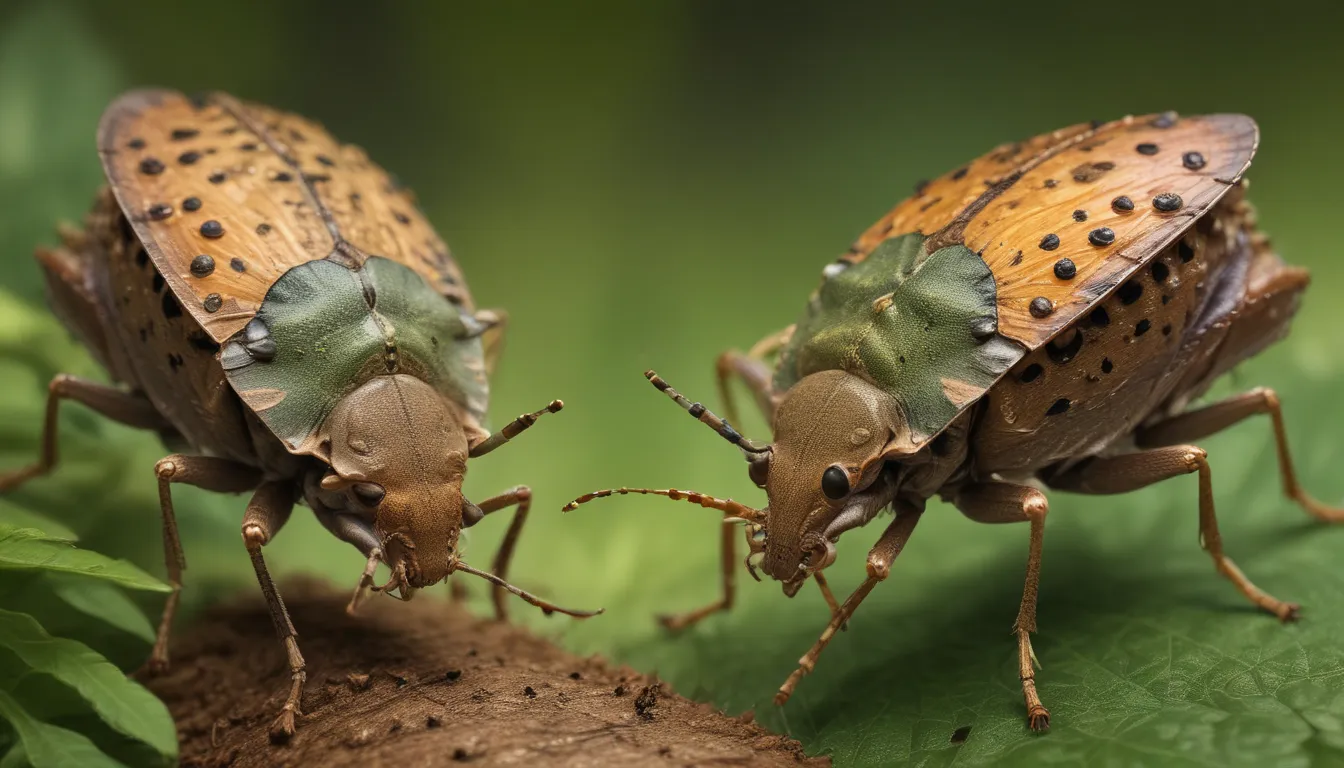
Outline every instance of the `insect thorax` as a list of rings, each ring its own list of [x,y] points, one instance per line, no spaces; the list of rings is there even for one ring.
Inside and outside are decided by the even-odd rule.
[[[254,319],[224,345],[220,359],[230,383],[242,399],[294,453],[313,453],[321,425],[342,398],[375,376],[406,373],[423,380],[477,421],[483,419],[488,395],[478,324],[464,311],[446,301],[414,271],[388,259],[369,257],[357,271],[328,260],[315,260],[290,269],[270,288]]]
[[[993,275],[980,257],[961,244],[926,253],[924,235],[912,233],[886,239],[863,260],[850,266],[843,262],[828,267],[788,345],[782,351],[774,382],[776,392],[785,392],[810,373],[839,369],[861,377],[894,396],[904,411],[913,449],[925,444],[987,390],[1025,352],[1020,345],[997,334],[996,286]]]

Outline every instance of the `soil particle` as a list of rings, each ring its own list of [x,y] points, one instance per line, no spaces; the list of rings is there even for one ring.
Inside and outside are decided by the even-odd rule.
[[[766,731],[747,717],[730,717],[677,695],[661,682],[595,658],[580,659],[518,627],[474,616],[454,604],[426,595],[408,605],[391,600],[369,600],[359,618],[344,614],[349,595],[305,579],[281,586],[309,667],[298,733],[285,745],[271,745],[267,731],[281,704],[289,677],[283,652],[260,596],[215,609],[175,643],[172,670],[147,684],[164,699],[177,721],[183,766],[343,766],[412,768],[459,763],[472,765],[621,766],[658,765],[827,766],[828,758],[806,758],[798,742]],[[633,704],[623,696],[637,689]]]
[[[661,690],[661,683],[656,682],[644,687],[637,696],[634,702],[634,708],[637,715],[646,720],[653,720],[653,709],[658,705],[658,697]]]

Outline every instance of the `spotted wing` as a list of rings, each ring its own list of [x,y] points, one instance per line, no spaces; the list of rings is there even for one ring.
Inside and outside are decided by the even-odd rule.
[[[943,228],[987,190],[998,184],[1020,167],[1031,162],[1050,150],[1076,140],[1090,131],[1089,124],[1079,124],[1021,141],[1001,145],[970,163],[929,182],[922,182],[917,186],[915,195],[903,201],[865,231],[841,258],[852,263],[862,260],[887,238],[913,232],[929,235]]]
[[[1075,142],[1045,153],[1013,180],[987,192],[930,242],[960,241],[983,258],[997,281],[998,332],[1035,350],[1175,240],[1237,183],[1249,165],[1259,139],[1255,122],[1243,115],[1215,115],[1179,118],[1169,113],[1110,122]]]
[[[97,140],[106,175],[120,204],[163,278],[195,319],[217,343],[227,340],[255,315],[268,290],[288,269],[315,259],[330,258],[358,265],[369,255],[382,255],[411,267],[450,300],[469,309],[471,300],[455,264],[408,194],[395,188],[385,172],[369,161],[361,149],[339,144],[317,124],[261,107],[247,106],[223,93],[190,99],[172,91],[144,90],[121,95],[104,113]]]
[[[413,269],[441,294],[470,310],[472,302],[462,275],[446,245],[416,205],[415,194],[369,158],[361,147],[339,144],[320,124],[295,114],[285,113],[262,105],[248,104],[245,109],[264,127],[273,142],[297,162],[306,179],[331,216],[342,237],[365,255],[379,255]]]

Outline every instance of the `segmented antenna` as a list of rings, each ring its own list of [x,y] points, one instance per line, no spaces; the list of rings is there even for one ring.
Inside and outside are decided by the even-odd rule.
[[[740,449],[748,459],[753,458],[752,454],[758,455],[770,451],[770,446],[759,444],[741,435],[727,422],[698,402],[692,403],[673,388],[653,370],[647,370],[644,375],[651,383],[699,421],[705,424],[726,440]]]
[[[523,414],[491,435],[470,451],[470,457],[475,458],[486,454],[505,444],[522,432],[530,428],[543,415],[560,411],[564,406],[563,402],[557,399],[552,401],[544,408],[535,412]]]
[[[561,511],[572,511],[582,504],[598,499],[618,495],[634,494],[663,496],[675,500],[681,500],[707,508],[718,510],[725,514],[725,522],[739,521],[763,524],[765,520],[763,512],[730,499],[721,499],[697,492],[672,489],[665,490],[623,487],[616,489],[606,489],[585,494],[565,505]]]
[[[455,570],[471,574],[484,579],[495,585],[500,587],[529,603],[541,609],[544,614],[560,613],[581,619],[602,614],[604,609],[592,611],[570,609],[564,608],[536,596],[509,583],[495,574],[473,568],[459,561],[455,566]]]

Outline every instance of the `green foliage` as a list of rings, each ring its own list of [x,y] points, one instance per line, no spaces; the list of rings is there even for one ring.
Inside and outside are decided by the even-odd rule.
[[[119,732],[147,743],[168,757],[176,754],[176,731],[165,707],[151,694],[86,645],[73,640],[51,637],[32,616],[0,610],[0,645],[14,652],[32,672],[46,674],[76,690],[105,722]]]
[[[1180,77],[1097,77],[1096,65],[1059,65],[1090,10],[1076,5],[1044,22],[1016,4],[882,4],[855,16],[731,14],[727,4],[631,4],[599,20],[559,4],[466,13],[446,3],[364,17],[335,0],[316,15],[306,6],[151,2],[147,9],[89,3],[77,11],[46,2],[0,4],[0,415],[0,472],[35,457],[47,382],[55,372],[101,375],[41,305],[40,277],[29,255],[58,219],[77,220],[100,182],[91,131],[102,108],[120,88],[155,83],[184,89],[219,88],[308,113],[403,177],[454,249],[480,304],[510,311],[509,343],[491,393],[495,421],[563,396],[567,410],[472,466],[465,491],[475,500],[523,482],[538,494],[511,576],[565,603],[609,610],[585,623],[513,613],[568,646],[662,674],[678,691],[760,719],[842,765],[1337,765],[1344,761],[1344,529],[1311,524],[1279,493],[1267,421],[1260,417],[1207,441],[1225,546],[1260,587],[1304,605],[1302,622],[1286,627],[1249,609],[1197,548],[1194,478],[1111,499],[1052,494],[1036,645],[1041,695],[1054,714],[1048,735],[1026,732],[1011,634],[1027,552],[1023,527],[975,525],[935,502],[893,569],[782,710],[769,699],[828,618],[821,597],[809,589],[792,600],[739,574],[738,606],[675,638],[660,632],[651,614],[692,608],[716,597],[716,522],[692,506],[625,498],[560,516],[559,505],[582,492],[619,483],[673,485],[760,502],[739,456],[648,388],[639,372],[653,366],[693,398],[716,404],[711,361],[722,348],[743,347],[798,317],[823,265],[921,178],[942,173],[1000,142],[1123,111],[1245,111],[1259,119],[1265,139],[1250,175],[1261,222],[1289,261],[1311,267],[1315,281],[1291,338],[1241,370],[1219,393],[1265,384],[1279,391],[1302,482],[1327,501],[1339,503],[1344,367],[1337,330],[1344,275],[1335,228],[1337,184],[1321,159],[1336,155],[1344,102],[1321,97],[1344,62],[1337,9],[1265,20],[1196,2],[1169,6],[1160,25],[1144,14],[1103,13],[1090,28],[1136,64],[1168,60],[1180,34]],[[60,468],[6,498],[0,522],[71,539],[32,515],[62,522],[91,547],[158,573],[162,558],[152,466],[166,451],[154,437],[108,424],[76,406],[62,410]],[[228,592],[256,588],[238,533],[242,500],[174,489],[189,564],[184,613]],[[54,686],[0,687],[0,710],[36,764],[96,764],[88,742],[109,748],[90,716],[73,718],[52,702]],[[312,571],[352,587],[364,561],[300,509],[266,554],[278,576]],[[878,525],[845,534],[829,576],[838,593],[858,585]],[[471,530],[465,557],[487,563],[508,522],[491,518]],[[94,642],[105,619],[78,614],[68,631],[33,609],[50,632]],[[1039,40],[1013,49],[1009,67],[1000,44],[956,44],[970,17],[992,41]],[[0,600],[10,607],[26,571],[0,571]],[[202,55],[200,29],[247,42]],[[44,598],[58,589],[45,576],[22,583]],[[358,23],[363,56],[349,56],[350,25]],[[748,418],[745,431],[766,438],[761,420]]]
[[[110,558],[94,552],[77,548],[67,541],[53,537],[38,530],[0,527],[0,569],[22,569],[80,575],[110,581],[126,588],[164,592],[170,591],[169,587],[128,562]]]
[[[50,705],[50,683],[35,687],[23,686],[33,675],[47,676],[69,688],[114,731],[151,746],[165,760],[177,756],[176,730],[166,708],[152,694],[87,645],[76,640],[51,636],[32,615],[0,609],[0,647],[8,651],[0,657],[0,713],[10,724],[17,739],[3,765],[63,766],[70,765],[118,765],[87,737],[42,720],[36,712]],[[74,547],[68,542],[33,529],[0,528],[0,584],[9,600],[18,591],[48,592],[89,615],[150,642],[154,634],[142,612],[113,586],[162,592],[167,586],[127,563]],[[44,697],[31,701],[19,691],[43,691]],[[26,579],[15,583],[13,574],[46,576],[40,580]],[[50,606],[50,598],[33,601],[40,606]]]
[[[155,640],[155,630],[141,609],[124,592],[108,583],[72,575],[52,573],[47,575],[47,582],[54,593],[73,608],[150,643]]]
[[[15,730],[20,741],[18,745],[14,746],[0,763],[5,768],[16,768],[26,764],[40,768],[44,766],[80,766],[84,768],[119,768],[122,764],[109,757],[85,736],[77,732],[33,719],[21,704],[4,691],[0,691],[0,713]]]

